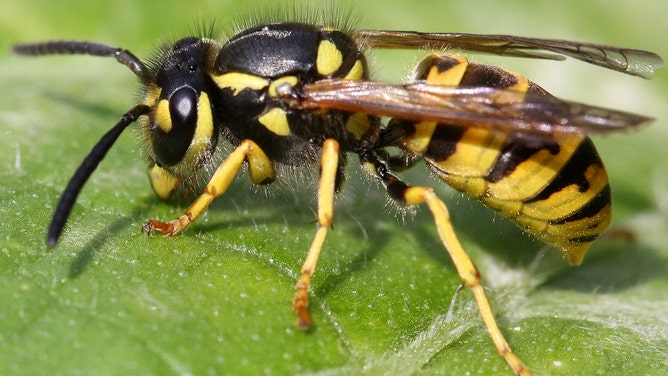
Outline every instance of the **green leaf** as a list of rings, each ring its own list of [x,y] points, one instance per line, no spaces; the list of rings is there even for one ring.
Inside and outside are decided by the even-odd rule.
[[[510,374],[485,331],[470,290],[456,294],[460,281],[435,232],[433,221],[425,207],[405,221],[387,203],[382,188],[362,177],[351,157],[348,183],[337,203],[335,226],[328,236],[310,295],[315,326],[306,333],[296,329],[291,311],[294,284],[315,231],[315,181],[313,173],[265,192],[254,192],[243,176],[189,229],[177,237],[146,236],[140,228],[145,219],[175,219],[189,203],[163,203],[152,194],[145,176],[145,164],[134,132],[124,133],[83,190],[57,248],[46,248],[45,231],[63,186],[91,147],[135,101],[132,74],[112,59],[81,57],[27,58],[0,54],[0,151],[0,218],[0,374],[418,374]],[[505,220],[450,190],[420,167],[402,175],[409,183],[434,185],[449,207],[463,244],[481,270],[501,329],[516,353],[536,374],[573,375],[663,374],[668,370],[668,198],[668,171],[661,163],[665,159],[667,75],[661,70],[651,82],[572,62],[537,62],[502,59],[501,66],[527,66],[527,74],[558,96],[658,116],[657,123],[639,132],[595,139],[610,174],[615,200],[615,231],[597,242],[581,267],[569,268],[558,253],[526,237]],[[667,32],[665,23],[652,19],[666,14],[668,5],[640,5],[599,3],[600,23],[592,24],[591,9],[574,10],[551,1],[490,3],[477,10],[442,1],[357,4],[372,27],[567,37],[653,49]],[[4,52],[18,39],[92,38],[132,49],[139,57],[151,49],[151,42],[187,29],[202,14],[219,14],[218,23],[230,21],[221,11],[245,8],[243,3],[208,5],[196,12],[161,2],[47,5],[35,0],[13,4],[1,17],[7,30],[0,39]],[[394,54],[379,53],[376,65],[410,66]],[[559,18],[573,21],[573,35],[559,35],[564,29]],[[50,14],[77,15],[71,23]]]

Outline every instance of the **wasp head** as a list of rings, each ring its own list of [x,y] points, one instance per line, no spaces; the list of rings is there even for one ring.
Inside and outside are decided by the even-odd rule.
[[[214,42],[206,39],[191,37],[180,40],[159,54],[154,61],[153,75],[146,85],[144,103],[151,108],[141,127],[141,132],[146,143],[149,156],[159,167],[178,177],[183,178],[190,175],[210,159],[218,140],[218,132],[212,106],[215,85],[207,73],[215,49]]]

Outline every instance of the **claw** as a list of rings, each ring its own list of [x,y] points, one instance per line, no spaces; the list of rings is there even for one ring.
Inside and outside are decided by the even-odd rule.
[[[308,329],[312,321],[310,314],[308,310],[308,293],[303,284],[298,284],[296,288],[297,291],[293,303],[293,312],[297,314],[298,320],[296,324],[300,329],[304,330]]]
[[[154,230],[162,233],[166,236],[171,236],[175,235],[179,232],[184,229],[189,225],[191,221],[187,215],[181,215],[178,219],[167,222],[163,222],[156,220],[150,220],[145,223],[142,228],[150,235]]]

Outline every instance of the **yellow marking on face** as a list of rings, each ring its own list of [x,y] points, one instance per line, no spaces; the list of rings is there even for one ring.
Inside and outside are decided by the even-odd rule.
[[[206,144],[207,148],[213,136],[214,128],[210,102],[207,93],[201,91],[198,102],[198,116],[196,128],[193,140],[193,145],[198,144]]]
[[[343,61],[343,55],[336,45],[330,41],[324,40],[319,44],[317,53],[316,64],[318,73],[324,76],[329,76],[339,69]]]
[[[150,107],[152,107],[158,100],[160,96],[161,92],[162,89],[160,87],[153,85],[149,85],[146,90],[146,92],[143,103],[144,104]]]
[[[365,73],[364,71],[364,67],[361,61],[357,60],[353,66],[344,78],[346,79],[353,80],[359,80],[363,78]]]
[[[358,140],[367,132],[370,127],[369,119],[367,114],[361,113],[353,113],[348,119],[345,125],[346,129]]]
[[[298,78],[295,76],[287,76],[274,80],[269,86],[268,91],[269,95],[273,97],[277,97],[279,96],[277,90],[278,87],[285,84],[289,84],[292,87],[296,86],[298,82]]]
[[[214,127],[213,118],[210,101],[206,92],[200,92],[197,108],[197,122],[194,135],[190,145],[181,163],[185,165],[196,165],[209,155],[209,152],[214,134]]]
[[[169,101],[165,99],[159,100],[159,102],[156,110],[154,116],[156,122],[159,128],[165,133],[169,133],[172,128],[172,124],[169,107]]]
[[[231,72],[233,73],[227,73],[213,77],[214,82],[222,89],[229,88],[234,90],[234,95],[238,95],[243,89],[261,90],[269,85],[269,81],[264,78],[245,73]]]
[[[147,170],[151,186],[158,197],[164,200],[166,200],[170,198],[176,189],[180,182],[179,179],[167,170],[155,164]]]
[[[436,128],[437,123],[433,122],[421,122],[415,124],[415,133],[407,137],[405,147],[410,150],[417,153],[423,153],[426,151],[431,139],[433,133]]]
[[[439,72],[439,68],[435,65],[431,67],[427,75],[426,79],[428,82],[442,85],[454,86],[458,86],[468,66],[468,60],[462,56],[455,55],[447,57],[458,61],[458,63],[445,71]]]
[[[290,134],[290,130],[287,117],[285,111],[279,108],[273,108],[262,115],[257,120],[268,129],[274,133],[280,136],[286,136]]]

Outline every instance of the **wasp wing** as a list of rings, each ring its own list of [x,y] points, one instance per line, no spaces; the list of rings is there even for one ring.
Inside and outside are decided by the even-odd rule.
[[[566,56],[617,71],[645,78],[650,78],[655,70],[663,66],[663,59],[656,54],[648,51],[589,43],[584,43],[555,39],[543,39],[504,35],[469,34],[463,33],[433,33],[377,30],[359,30],[357,34],[359,39],[366,45],[372,48],[438,49],[451,48],[508,56],[564,60]]]
[[[413,121],[432,121],[440,123],[479,127],[506,132],[517,132],[549,136],[555,132],[582,133],[607,133],[631,128],[652,121],[652,118],[625,112],[561,100],[549,95],[536,95],[505,89],[482,87],[465,88],[430,84],[423,81],[407,84],[388,84],[372,81],[322,80],[312,84],[306,84],[298,94],[293,93],[289,103],[293,108],[313,110],[318,109],[334,109]]]

